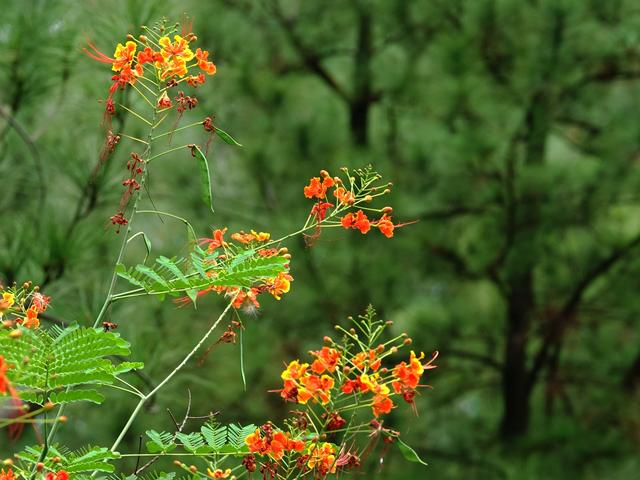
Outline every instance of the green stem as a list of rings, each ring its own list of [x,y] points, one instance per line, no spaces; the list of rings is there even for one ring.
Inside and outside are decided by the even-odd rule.
[[[235,296],[219,316],[213,323],[209,329],[193,348],[175,368],[150,392],[141,398],[110,449],[114,453],[133,423],[144,404],[151,398],[178,373],[195,354],[217,327],[232,306],[235,300]]]

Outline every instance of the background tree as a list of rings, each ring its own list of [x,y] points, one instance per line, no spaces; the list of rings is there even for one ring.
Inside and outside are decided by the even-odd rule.
[[[205,234],[212,223],[245,229],[248,224],[284,230],[306,213],[298,183],[324,166],[373,164],[400,187],[394,195],[395,214],[404,221],[420,220],[406,236],[399,229],[391,260],[384,240],[358,251],[359,238],[322,234],[319,247],[299,256],[292,293],[275,320],[267,304],[245,335],[247,391],[256,401],[247,408],[234,382],[239,378],[237,350],[219,347],[152,407],[184,407],[187,387],[193,391],[193,412],[214,410],[251,421],[267,412],[273,418],[284,412],[277,396],[263,397],[274,375],[261,367],[310,348],[300,337],[327,334],[331,323],[371,302],[396,328],[422,332],[413,341],[424,350],[441,349],[441,369],[433,375],[434,394],[418,401],[421,417],[405,419],[434,476],[494,478],[632,477],[638,468],[638,289],[640,250],[638,146],[640,119],[635,103],[638,96],[640,12],[631,0],[602,2],[573,0],[335,1],[185,2],[179,7],[162,2],[90,2],[84,6],[62,0],[30,3],[31,10],[9,3],[2,20],[0,164],[3,179],[1,244],[2,278],[44,280],[59,301],[50,315],[66,322],[90,317],[103,286],[92,281],[115,242],[105,223],[116,203],[126,152],[119,151],[98,183],[90,182],[102,139],[100,128],[102,82],[98,69],[80,56],[85,32],[97,43],[163,14],[178,18],[183,9],[192,16],[204,43],[213,45],[218,71],[204,105],[226,130],[242,132],[243,150],[232,150],[213,142],[217,216],[208,216],[184,173],[186,158],[168,159],[166,176],[150,178],[153,200],[159,207],[184,192],[178,209],[201,216],[200,233]],[[188,326],[207,316],[205,303],[197,312],[162,308],[115,307],[112,314],[124,334],[147,342],[149,350],[132,353],[150,366],[173,360],[170,348],[155,348],[158,335],[178,345],[192,340]],[[118,424],[129,408],[114,406],[111,419],[86,417],[66,428],[70,437]],[[170,251],[184,244],[184,238],[156,237],[153,249]],[[415,478],[414,471],[397,471],[391,456],[382,472],[390,478]],[[230,382],[222,386],[207,381],[209,369]],[[324,278],[324,270],[341,273],[340,282]],[[95,11],[105,12],[104,20],[95,20]],[[71,133],[64,119],[75,119]]]

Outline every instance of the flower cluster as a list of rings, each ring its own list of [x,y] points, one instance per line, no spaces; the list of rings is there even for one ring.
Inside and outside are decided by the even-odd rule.
[[[39,291],[39,287],[32,284],[32,282],[26,282],[20,287],[15,286],[5,289],[0,284],[0,319],[4,328],[16,329],[10,334],[16,336],[20,335],[19,330],[14,328],[20,326],[26,328],[37,329],[40,325],[39,314],[45,312],[49,304],[50,297],[44,295]]]
[[[381,176],[369,167],[350,172],[345,168],[341,169],[347,176],[346,182],[338,176],[333,177],[326,170],[322,170],[319,177],[311,178],[308,185],[303,188],[304,196],[315,201],[310,213],[308,222],[317,226],[315,234],[307,235],[307,239],[312,241],[319,236],[321,227],[341,226],[346,229],[355,229],[366,235],[372,228],[377,228],[385,237],[390,238],[394,236],[394,229],[402,225],[392,223],[391,215],[392,207],[374,208],[368,205],[376,198],[390,193],[391,183],[379,184]],[[365,212],[381,215],[376,219],[371,219]]]
[[[288,262],[283,266],[288,270],[280,273],[273,277],[263,279],[248,288],[217,286],[212,286],[198,292],[198,296],[213,292],[233,298],[233,307],[237,309],[243,308],[250,310],[260,308],[258,297],[265,292],[273,296],[276,300],[280,300],[284,294],[289,292],[293,277],[288,271],[291,256],[286,247],[275,248],[269,233],[251,230],[248,234],[242,231],[231,234],[230,238],[234,243],[226,241],[224,237],[228,228],[213,230],[211,238],[204,238],[200,240],[200,246],[205,247],[208,260],[211,265],[224,265],[240,255],[251,253],[259,258],[280,256]],[[217,272],[213,270],[208,274],[215,276]],[[188,302],[188,298],[182,298],[180,302]]]
[[[109,117],[115,113],[116,108],[113,96],[118,89],[124,89],[129,85],[134,86],[137,82],[148,83],[166,82],[167,89],[185,81],[189,86],[196,87],[205,83],[205,75],[213,75],[217,72],[215,64],[209,60],[209,52],[199,48],[192,50],[191,43],[197,40],[195,33],[183,31],[181,35],[169,31],[162,25],[153,29],[144,27],[146,34],[136,37],[128,34],[126,44],[118,43],[112,58],[101,52],[91,43],[85,53],[95,60],[109,64],[114,73],[106,104],[106,113]],[[171,102],[165,90],[158,103],[158,108],[171,108]],[[145,79],[145,70],[152,71],[151,79]],[[193,73],[193,69],[200,70]]]
[[[388,413],[395,407],[392,396],[399,395],[408,403],[414,406],[414,400],[424,371],[435,367],[433,363],[437,353],[423,366],[424,353],[417,355],[412,350],[408,361],[402,361],[391,368],[382,367],[382,360],[397,353],[400,348],[412,342],[403,334],[388,342],[374,346],[374,342],[387,324],[383,323],[376,326],[378,331],[374,334],[367,331],[367,337],[363,340],[355,330],[348,330],[338,327],[345,334],[345,342],[338,344],[326,337],[331,346],[324,346],[321,350],[308,352],[316,359],[311,363],[302,363],[298,360],[292,361],[282,373],[283,387],[279,392],[282,398],[304,405],[310,401],[325,406],[326,416],[334,425],[348,398],[357,397],[357,404],[369,406],[375,418]]]
[[[297,360],[291,361],[282,373],[283,388],[277,391],[286,400],[298,404],[283,430],[269,423],[263,425],[244,438],[248,451],[241,463],[249,474],[259,471],[264,479],[285,478],[324,478],[359,466],[376,446],[379,437],[386,443],[393,443],[401,433],[386,427],[381,417],[394,409],[394,397],[400,396],[415,409],[415,396],[419,388],[425,371],[433,368],[437,352],[425,363],[425,356],[411,351],[408,359],[392,362],[389,367],[384,366],[391,358],[396,356],[401,348],[412,343],[405,333],[381,344],[381,335],[392,323],[378,320],[372,307],[366,313],[354,320],[354,328],[335,327],[343,334],[342,342],[335,342],[329,337],[325,337],[326,346],[309,352],[311,359],[307,364]],[[209,477],[215,478],[215,471],[224,474],[224,470],[209,471]],[[217,242],[222,242],[222,237],[218,236]]]
[[[298,439],[292,439],[290,433],[275,429],[272,424],[268,423],[255,430],[255,432],[246,437],[245,442],[249,448],[249,450],[252,454],[267,455],[274,460],[281,460],[287,452],[299,452],[303,450],[305,446],[305,442]]]

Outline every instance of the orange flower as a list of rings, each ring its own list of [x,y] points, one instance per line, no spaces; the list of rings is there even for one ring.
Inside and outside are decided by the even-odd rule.
[[[309,458],[307,464],[308,468],[315,469],[320,477],[323,477],[330,473],[335,473],[337,467],[334,447],[329,443],[323,443],[322,445],[314,444],[310,445],[308,452],[309,454]]]
[[[360,352],[353,357],[351,361],[358,369],[363,370],[365,367],[366,362],[368,362],[371,369],[374,372],[378,370],[381,364],[381,359],[376,359],[377,355],[375,350],[370,350],[367,352]]]
[[[204,74],[199,74],[196,76],[190,75],[186,80],[187,84],[195,88],[196,87],[201,84],[205,84],[205,78]]]
[[[267,279],[265,282],[268,291],[273,295],[276,300],[280,300],[283,294],[290,291],[290,282],[293,281],[293,277],[289,274],[284,272],[280,272],[277,276],[271,279]]]
[[[326,202],[319,202],[314,204],[311,211],[311,216],[316,217],[316,219],[320,221],[326,219],[326,213],[328,209],[334,206],[333,204]]]
[[[5,395],[8,391],[11,392],[11,384],[6,375],[8,370],[13,367],[5,362],[4,356],[0,355],[0,394]]]
[[[159,77],[164,80],[170,77],[175,76],[184,77],[188,73],[188,69],[186,65],[186,61],[179,57],[172,57],[165,65]]]
[[[266,453],[268,449],[268,445],[265,439],[261,435],[259,427],[255,432],[249,435],[245,438],[245,442],[249,449],[253,453],[257,453],[262,454]]]
[[[199,68],[206,72],[208,74],[213,76],[216,72],[216,65],[212,62],[208,61],[209,52],[201,49],[197,48],[195,54],[196,60],[197,58]]]
[[[281,377],[284,380],[297,380],[301,378],[305,375],[308,368],[309,368],[309,364],[307,363],[300,364],[299,360],[294,360],[289,363],[286,370],[282,372]]]
[[[146,63],[157,63],[161,64],[164,62],[164,58],[160,52],[153,51],[150,47],[146,47],[145,49],[140,51],[137,56],[137,61],[139,65],[143,65]]]
[[[320,374],[324,373],[326,369],[330,372],[334,372],[341,356],[340,352],[333,348],[330,348],[325,346],[319,351],[311,351],[310,354],[318,358],[312,363],[311,369],[316,373]]]
[[[389,217],[385,213],[376,223],[376,225],[381,232],[388,238],[394,237],[394,230],[395,226]]]
[[[355,392],[364,392],[368,390],[368,387],[361,381],[359,377],[353,380],[348,380],[342,385],[341,389],[343,393],[348,394]]]
[[[232,471],[228,468],[224,471],[220,469],[211,470],[209,467],[207,470],[207,475],[211,478],[215,479],[222,478],[227,478],[231,475]]]
[[[351,228],[360,230],[361,234],[365,234],[371,229],[371,223],[366,215],[362,210],[358,210],[355,215],[353,213],[349,213],[341,219],[341,223],[344,228]]]
[[[160,38],[158,42],[162,48],[161,51],[162,56],[167,59],[177,59],[183,62],[193,59],[194,54],[189,47],[189,42],[179,35],[175,35],[173,44],[169,38],[165,36]]]
[[[415,389],[418,385],[421,377],[424,371],[424,368],[421,361],[424,357],[424,353],[421,353],[419,357],[415,355],[415,351],[411,351],[410,355],[409,364],[403,361],[393,369],[393,376],[397,379],[391,383],[395,392],[400,393],[407,389]]]
[[[114,55],[114,59],[112,67],[112,70],[117,72],[122,70],[126,66],[130,66],[135,56],[135,52],[137,47],[135,42],[131,41],[127,41],[125,45],[118,43]]]
[[[303,190],[305,197],[310,198],[315,197],[319,199],[325,199],[327,190],[334,185],[334,180],[329,176],[325,176],[321,182],[320,177],[315,177],[311,178],[308,186],[305,186]]]
[[[10,308],[14,305],[14,294],[8,292],[4,292],[2,295],[2,299],[0,301],[0,314],[4,311]]]
[[[367,387],[369,391],[378,395],[387,395],[390,393],[390,389],[385,385],[378,382],[379,378],[378,374],[369,375],[367,374],[362,374],[360,377],[360,381]]]
[[[69,480],[69,475],[66,471],[62,470],[54,474],[54,473],[50,472],[46,474],[45,479],[46,480]]]
[[[3,469],[1,470],[0,471],[0,480],[13,480],[17,477],[15,477],[13,472],[12,469],[9,469],[6,473],[4,469]]]
[[[387,414],[390,412],[394,405],[392,401],[388,396],[384,395],[375,395],[373,402],[372,407],[374,415],[377,418],[381,414]]]
[[[352,205],[355,201],[354,195],[343,187],[338,187],[334,190],[333,194],[337,199],[341,203],[345,205]]]
[[[241,290],[237,295],[232,305],[236,310],[244,306],[251,308],[251,307],[260,308],[260,305],[257,299],[259,292],[257,288],[252,288],[247,291]],[[231,296],[236,295],[237,290],[233,289],[232,290],[228,290],[228,292]]]
[[[207,252],[210,254],[214,252],[217,248],[226,246],[227,245],[223,237],[227,230],[227,228],[222,229],[218,229],[214,230],[212,234],[212,238],[206,238],[201,240],[201,243],[208,244]]]
[[[32,301],[31,306],[35,307],[39,313],[46,311],[51,297],[42,294],[38,292],[34,292],[32,296]]]
[[[40,322],[37,316],[38,312],[37,307],[33,306],[26,310],[26,316],[21,322],[24,327],[37,329],[40,325]]]
[[[330,401],[331,397],[331,390],[334,386],[334,379],[327,375],[318,376],[316,375],[306,375],[300,379],[301,388],[299,388],[298,395],[298,402],[303,404],[312,398],[317,401],[318,399],[324,405]]]

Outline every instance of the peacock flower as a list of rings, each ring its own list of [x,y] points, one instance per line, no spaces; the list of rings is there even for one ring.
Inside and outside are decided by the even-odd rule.
[[[312,363],[311,368],[315,373],[320,374],[324,373],[325,371],[334,372],[341,356],[340,352],[333,348],[324,346],[320,351],[311,351],[310,354],[316,357],[316,360]]]
[[[202,48],[197,48],[195,54],[196,60],[197,58],[199,68],[205,72],[209,75],[214,75],[216,72],[216,67],[214,63],[208,60],[209,52],[201,49]]]
[[[208,477],[213,478],[211,479],[227,478],[231,475],[232,471],[228,468],[224,471],[220,469],[210,470],[212,469],[208,468],[207,473]]]
[[[280,272],[276,277],[266,280],[265,283],[267,290],[276,300],[280,300],[283,294],[290,292],[290,284],[293,278],[290,274],[284,272]]]
[[[189,61],[194,58],[194,53],[190,50],[188,41],[179,35],[175,35],[173,44],[168,36],[161,37],[158,42],[162,48],[160,52],[165,59],[178,59],[184,62]]]
[[[335,473],[337,468],[335,453],[335,448],[329,443],[324,443],[322,444],[311,444],[308,451],[309,457],[307,464],[309,469],[315,469],[320,477],[323,477],[330,473]]]
[[[120,71],[127,66],[131,66],[132,63],[135,57],[136,47],[137,49],[136,43],[132,41],[127,41],[124,46],[119,42],[114,53],[114,58],[112,66],[112,70],[117,72]]]
[[[394,406],[393,401],[386,395],[376,395],[373,400],[372,407],[373,413],[376,418],[383,414],[388,414]]]
[[[32,306],[26,310],[26,314],[25,318],[23,318],[21,322],[24,327],[37,329],[40,325],[40,322],[38,318],[38,311],[36,307]]]

